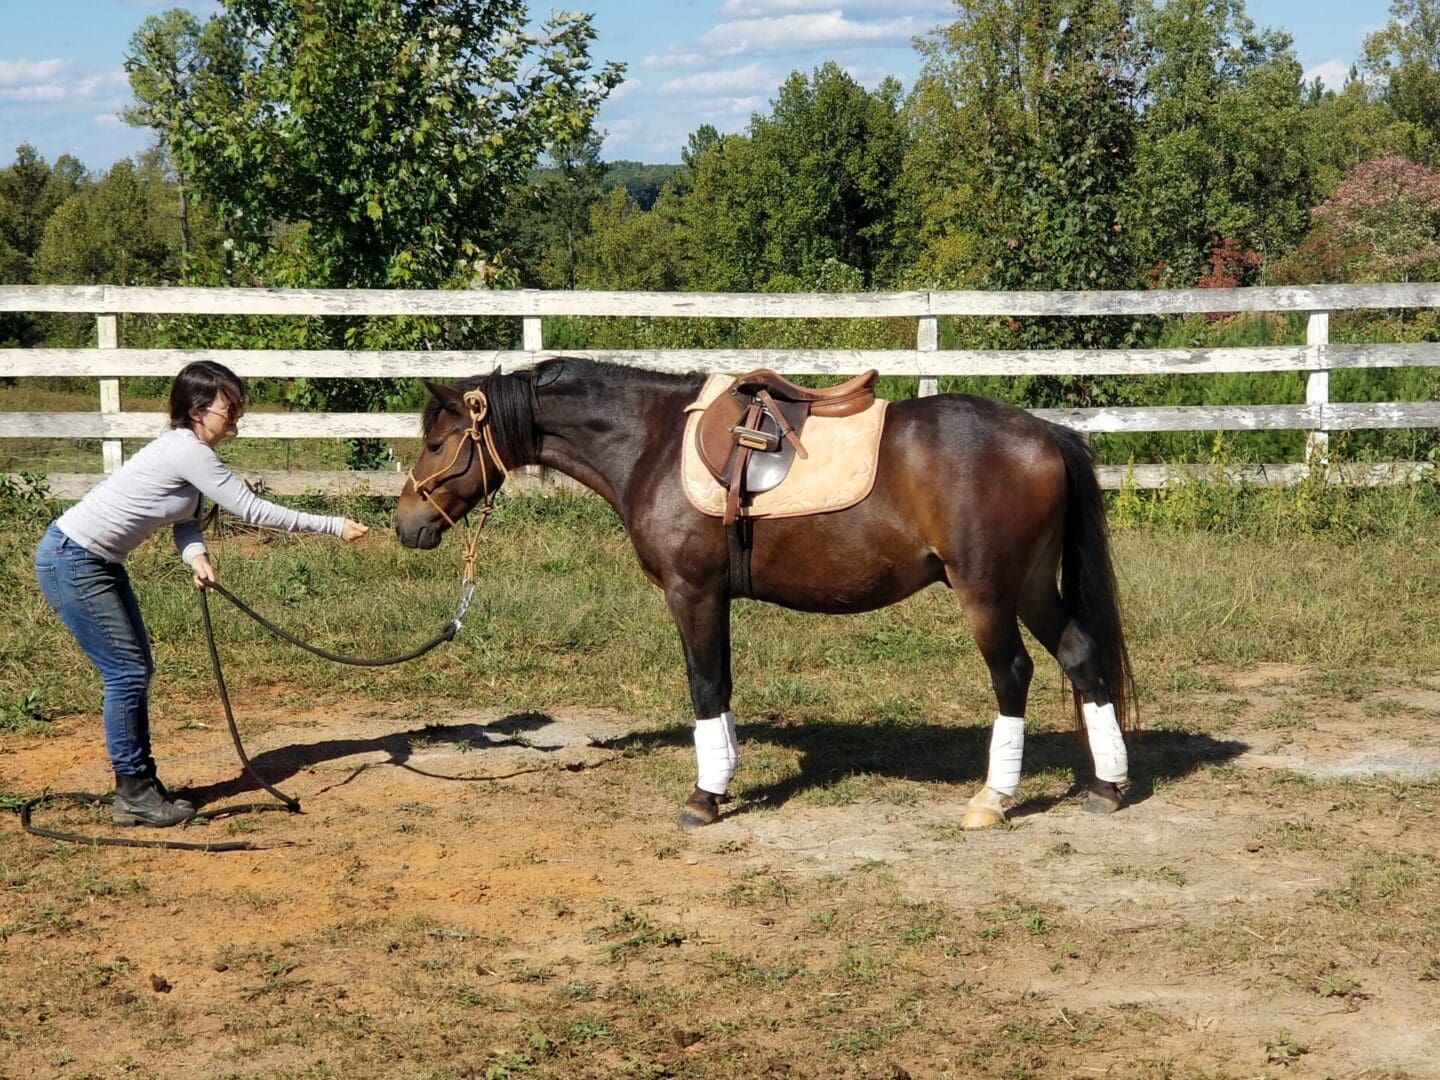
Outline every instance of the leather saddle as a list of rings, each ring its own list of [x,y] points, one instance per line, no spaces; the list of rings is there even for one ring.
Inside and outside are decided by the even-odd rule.
[[[801,438],[808,416],[844,417],[865,411],[875,402],[874,385],[879,373],[873,369],[838,386],[816,389],[797,386],[767,368],[740,376],[706,408],[695,431],[700,459],[721,486],[742,496],[772,490],[784,479],[795,456],[806,457]],[[734,517],[727,512],[726,523]]]
[[[836,386],[819,389],[797,386],[770,369],[759,369],[740,376],[705,409],[696,428],[696,448],[702,462],[727,493],[724,521],[730,557],[730,582],[733,594],[750,595],[749,554],[753,522],[740,513],[752,496],[775,488],[785,479],[796,456],[806,458],[802,435],[809,416],[844,417],[862,412],[874,405],[877,370],[872,370]]]

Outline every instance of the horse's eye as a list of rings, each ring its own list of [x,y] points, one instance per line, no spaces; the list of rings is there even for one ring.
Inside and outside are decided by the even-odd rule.
[[[441,450],[443,446],[443,443],[436,442],[438,443],[427,443],[426,446],[428,452],[434,454],[438,454]]]

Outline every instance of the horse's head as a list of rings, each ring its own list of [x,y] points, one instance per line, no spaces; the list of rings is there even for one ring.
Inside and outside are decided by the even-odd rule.
[[[483,388],[466,390],[424,381],[432,396],[424,411],[422,453],[412,468],[400,496],[395,515],[396,534],[406,547],[428,549],[438,546],[445,530],[496,492],[505,477],[505,467],[497,451],[489,400]]]

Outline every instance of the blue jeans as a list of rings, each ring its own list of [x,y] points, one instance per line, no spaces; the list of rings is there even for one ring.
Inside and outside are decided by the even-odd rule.
[[[154,667],[143,620],[124,566],[93,555],[51,524],[39,544],[34,561],[36,578],[43,595],[102,676],[104,689],[102,718],[107,748],[114,773],[125,776],[153,775],[155,764],[151,756],[147,689]]]

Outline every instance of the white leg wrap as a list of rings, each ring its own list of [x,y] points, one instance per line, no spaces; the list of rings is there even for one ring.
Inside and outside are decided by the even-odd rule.
[[[1087,701],[1081,706],[1097,779],[1112,783],[1124,783],[1128,781],[1128,753],[1113,704],[1099,705]]]
[[[1024,742],[1024,718],[997,715],[993,724],[986,786],[1007,797],[1015,794],[1020,782]]]
[[[738,751],[735,722],[732,712],[727,711],[718,718],[696,720],[694,728],[694,738],[697,766],[697,788],[716,795],[725,795],[738,763]]]

